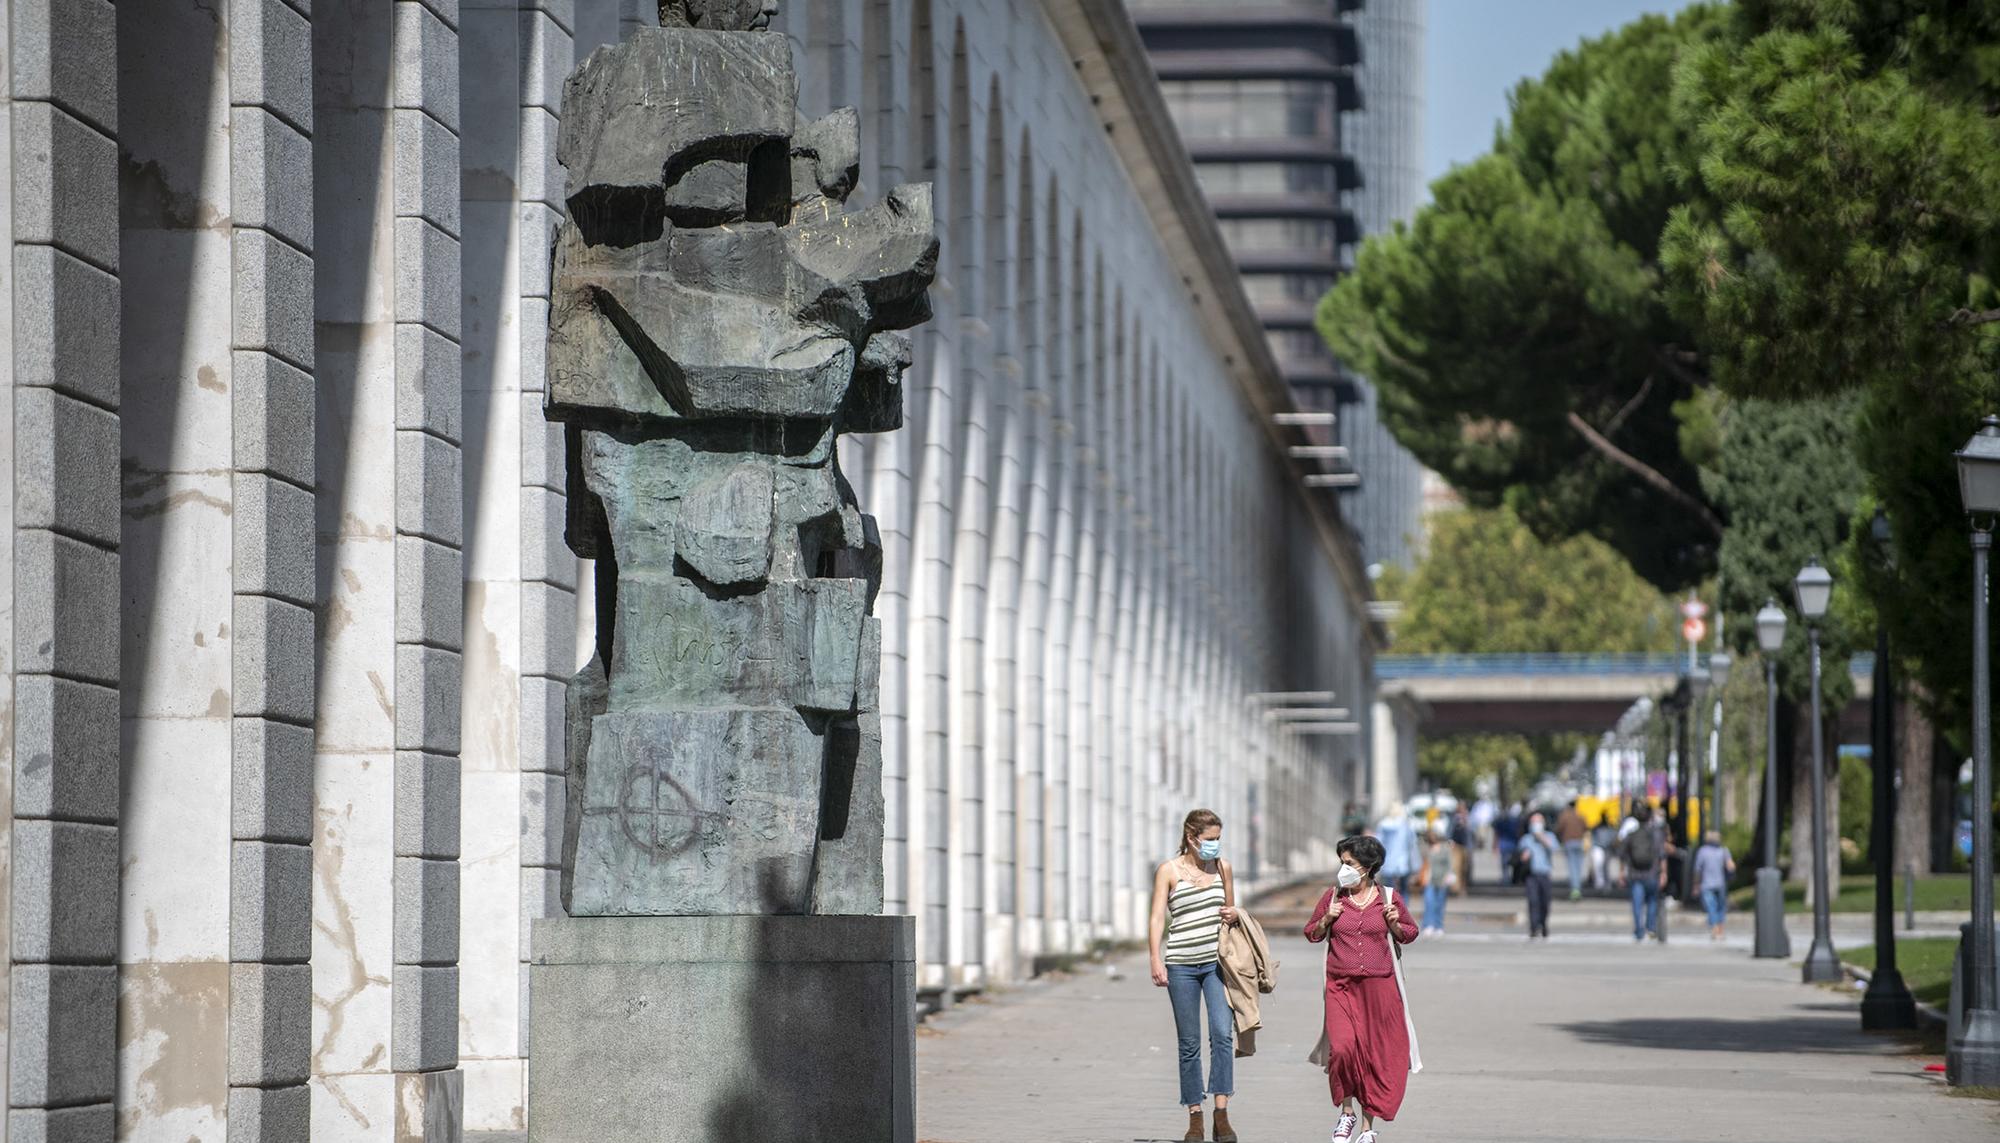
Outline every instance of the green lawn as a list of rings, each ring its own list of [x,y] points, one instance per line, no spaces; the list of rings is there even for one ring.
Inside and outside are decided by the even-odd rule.
[[[1919,877],[1916,882],[1915,903],[1918,911],[1970,911],[1970,876],[1963,874]],[[1871,876],[1843,876],[1832,902],[1832,911],[1840,913],[1868,913],[1874,910],[1874,880]],[[1786,882],[1783,887],[1787,913],[1800,913],[1808,911],[1805,901],[1805,886],[1803,882]],[[1732,891],[1730,899],[1732,909],[1740,912],[1754,910],[1755,898],[1753,885]],[[1903,882],[1898,878],[1894,887],[1894,908],[1899,915],[1903,909]]]
[[[1948,1003],[1953,956],[1959,942],[1954,938],[1932,937],[1927,938],[1900,939],[1896,942],[1897,968],[1916,1000],[1942,1008]],[[1877,950],[1871,945],[1863,947],[1839,951],[1842,960],[1873,971]]]

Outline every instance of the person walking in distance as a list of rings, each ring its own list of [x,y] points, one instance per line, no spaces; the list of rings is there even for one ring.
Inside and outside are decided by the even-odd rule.
[[[1603,894],[1608,890],[1610,883],[1609,868],[1612,850],[1616,843],[1617,834],[1607,811],[1590,832],[1591,862],[1591,887],[1594,893]]]
[[[1525,868],[1523,882],[1527,905],[1530,939],[1548,937],[1548,923],[1553,891],[1552,880],[1556,839],[1548,830],[1543,815],[1537,812],[1530,815],[1526,831],[1517,847],[1517,861]]]
[[[1569,885],[1569,899],[1574,902],[1582,898],[1582,884],[1585,868],[1588,827],[1578,808],[1578,800],[1572,797],[1556,819],[1555,833],[1564,851]]]
[[[1198,808],[1187,814],[1177,855],[1158,866],[1154,880],[1148,934],[1153,983],[1168,990],[1177,1034],[1180,1102],[1190,1115],[1184,1141],[1204,1140],[1204,1096],[1214,1096],[1213,1141],[1231,1143],[1237,1140],[1226,1111],[1233,1091],[1234,1021],[1219,964],[1219,946],[1222,927],[1236,923],[1232,868],[1220,855],[1222,822],[1214,812]],[[1202,1087],[1201,1052],[1204,1002],[1209,1053],[1208,1088]]]
[[[1418,874],[1418,882],[1423,894],[1424,906],[1421,927],[1423,931],[1443,935],[1448,893],[1456,879],[1453,847],[1443,829],[1432,830],[1428,840],[1428,848]]]
[[[1377,824],[1375,836],[1380,840],[1385,857],[1380,869],[1380,877],[1383,883],[1400,894],[1406,891],[1408,881],[1416,871],[1419,855],[1417,827],[1401,801],[1391,803],[1387,815]]]
[[[1337,882],[1322,895],[1303,931],[1309,941],[1327,943],[1325,1006],[1325,1059],[1331,1098],[1340,1112],[1332,1143],[1377,1143],[1376,1122],[1394,1120],[1405,1098],[1408,1076],[1417,1061],[1397,964],[1398,947],[1417,939],[1418,929],[1399,894],[1377,881],[1385,856],[1381,842],[1369,836],[1343,838],[1335,847],[1342,863],[1337,869]]]
[[[1660,937],[1661,913],[1660,904],[1667,877],[1666,857],[1669,847],[1663,827],[1655,819],[1651,805],[1640,801],[1633,810],[1635,826],[1620,844],[1620,853],[1624,866],[1620,881],[1622,887],[1629,881],[1633,918],[1635,942],[1643,941],[1648,933]]]
[[[1723,940],[1727,908],[1728,877],[1735,872],[1735,865],[1729,851],[1723,846],[1720,832],[1708,831],[1704,836],[1704,843],[1697,851],[1693,859],[1695,876],[1710,928],[1711,941]]]

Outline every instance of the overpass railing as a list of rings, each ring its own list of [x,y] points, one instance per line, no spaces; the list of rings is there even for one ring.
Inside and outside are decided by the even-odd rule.
[[[1598,674],[1635,675],[1674,675],[1684,668],[1685,656],[1654,654],[1511,653],[1507,654],[1462,654],[1378,657],[1374,663],[1378,680],[1436,677],[1507,676],[1541,676]],[[1706,655],[1699,660],[1705,665]]]
[[[1506,653],[1498,654],[1459,654],[1379,657],[1374,661],[1377,680],[1488,676],[1677,675],[1685,668],[1686,656],[1678,654],[1638,653],[1579,654],[1575,653]],[[1852,656],[1849,673],[1866,678],[1873,670],[1873,654],[1863,653]],[[1707,667],[1706,654],[1696,657],[1699,665]]]

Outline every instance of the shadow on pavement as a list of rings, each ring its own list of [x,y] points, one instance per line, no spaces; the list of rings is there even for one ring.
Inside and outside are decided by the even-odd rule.
[[[1845,1054],[1873,1054],[1882,1050],[1879,1043],[1844,1034],[1849,1031],[1824,1018],[1804,1017],[1762,1021],[1700,1018],[1642,1018],[1581,1022],[1552,1025],[1588,1043],[1688,1051]]]

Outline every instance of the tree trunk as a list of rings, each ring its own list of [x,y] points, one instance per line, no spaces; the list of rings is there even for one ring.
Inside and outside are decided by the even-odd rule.
[[[1933,726],[1932,745],[1930,840],[1930,872],[1947,873],[1953,870],[1952,852],[1956,823],[1956,798],[1960,756]]]
[[[1812,832],[1811,723],[1810,706],[1808,702],[1798,704],[1794,715],[1797,727],[1793,751],[1795,780],[1792,789],[1791,879],[1805,883],[1807,904],[1811,904],[1813,869],[1810,842]],[[1837,895],[1840,865],[1838,818],[1839,794],[1836,740],[1832,734],[1838,724],[1828,718],[1822,728],[1822,741],[1826,756],[1825,783],[1826,806],[1825,815],[1829,886]]]
[[[1931,773],[1933,766],[1933,728],[1917,702],[1917,684],[1911,683],[1910,694],[1897,702],[1896,720],[1899,731],[1897,746],[1898,780],[1898,798],[1894,837],[1894,869],[1899,879],[1906,870],[1925,872],[1930,868]]]

